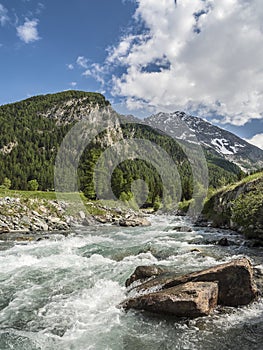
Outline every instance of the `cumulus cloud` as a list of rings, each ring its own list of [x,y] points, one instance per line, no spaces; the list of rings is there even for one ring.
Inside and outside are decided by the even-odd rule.
[[[36,41],[40,39],[38,32],[37,26],[38,24],[38,20],[35,19],[33,20],[26,19],[23,25],[21,25],[16,28],[17,30],[17,34],[20,39],[26,43],[28,43]]]
[[[76,61],[77,64],[82,68],[88,68],[88,60],[83,56],[79,56]]]
[[[221,123],[230,123],[236,125],[243,125],[252,119],[263,119],[263,8],[261,0],[179,0],[162,0],[158,1],[150,0],[136,0],[138,5],[133,18],[145,29],[140,33],[130,33],[122,37],[117,46],[111,48],[105,64],[113,67],[122,66],[122,75],[113,75],[113,94],[127,98],[127,105],[133,108],[144,104],[164,110],[174,110],[178,109],[197,113],[201,116],[218,115]]]
[[[66,65],[69,70],[73,70],[74,69],[74,65],[72,64],[68,64]]]
[[[8,11],[0,2],[0,22],[1,26],[4,26],[9,19],[8,15]]]
[[[254,135],[251,139],[247,139],[246,141],[262,149],[263,149],[263,133],[258,134]]]
[[[73,87],[76,87],[77,86],[77,82],[72,82],[69,84]]]

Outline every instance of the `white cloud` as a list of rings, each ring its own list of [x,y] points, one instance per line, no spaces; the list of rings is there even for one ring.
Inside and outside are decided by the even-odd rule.
[[[246,139],[246,141],[262,149],[263,149],[263,133],[258,134],[254,135],[251,139]]]
[[[0,5],[0,22],[1,26],[4,26],[9,19],[8,15],[8,11],[1,3]]]
[[[21,25],[16,28],[17,30],[17,34],[20,39],[26,43],[28,43],[36,41],[40,39],[38,32],[37,26],[38,24],[38,20],[32,20],[26,19],[23,25]]]
[[[73,70],[74,69],[74,65],[72,64],[68,64],[66,65],[69,70]]]
[[[92,77],[102,85],[106,84],[105,83],[104,76],[106,72],[104,67],[100,65],[97,63],[93,63],[88,69],[87,68],[83,74],[83,75],[87,77],[87,76],[91,76]]]
[[[73,87],[76,87],[77,86],[77,82],[72,82],[69,84]]]
[[[110,50],[108,57],[105,63],[112,66],[121,65],[124,72],[121,76],[115,75],[113,79],[113,94],[126,97],[129,107],[146,104],[163,110],[174,110],[178,109],[194,112],[198,111],[199,115],[204,116],[211,114],[224,116],[220,123],[231,123],[235,125],[243,125],[251,119],[263,119],[263,11],[262,0],[177,0],[177,6],[174,0],[136,0],[138,5],[134,18],[144,23],[145,29],[144,33],[139,35],[135,33],[122,37],[118,45]]]
[[[114,61],[118,61],[120,63],[122,63],[123,58],[125,60],[126,55],[129,53],[129,50],[132,44],[132,42],[139,36],[131,35],[127,35],[122,38],[118,46],[117,47],[113,47],[109,49],[109,54],[107,58],[107,63],[110,64],[116,62]]]
[[[39,2],[37,5],[36,13],[37,15],[41,14],[44,9],[45,9],[45,5],[43,3]]]
[[[88,60],[83,56],[79,56],[76,61],[77,64],[82,68],[88,68]]]

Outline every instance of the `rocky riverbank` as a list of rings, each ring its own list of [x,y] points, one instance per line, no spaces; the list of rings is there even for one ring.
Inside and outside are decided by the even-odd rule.
[[[21,231],[23,232],[67,230],[73,226],[80,225],[107,224],[112,224],[126,227],[145,226],[150,225],[150,222],[146,219],[144,214],[140,212],[136,212],[130,209],[116,208],[109,208],[98,203],[90,203],[93,214],[88,212],[80,211],[70,214],[68,212],[69,203],[63,201],[39,199],[35,198],[4,197],[0,199],[0,233],[16,232]]]
[[[244,234],[246,238],[255,239],[263,245],[263,173],[259,173],[254,176],[249,177],[237,184],[226,188],[213,195],[206,203],[203,210],[203,214],[199,223],[206,225],[208,223],[214,227],[225,228],[234,230]]]

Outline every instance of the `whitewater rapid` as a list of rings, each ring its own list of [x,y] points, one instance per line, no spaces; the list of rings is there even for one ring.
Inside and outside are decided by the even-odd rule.
[[[10,240],[0,241],[0,349],[31,350],[36,349],[51,350],[55,349],[76,350],[131,350],[142,349],[146,350],[179,349],[262,349],[263,339],[263,303],[261,299],[248,306],[236,309],[228,308],[216,311],[214,315],[194,320],[178,320],[171,317],[160,317],[134,311],[125,312],[117,306],[125,299],[125,281],[137,266],[155,264],[171,268],[178,274],[202,269],[243,256],[249,257],[254,265],[263,270],[263,248],[248,248],[241,236],[232,232],[205,228],[193,228],[193,232],[181,233],[172,229],[176,226],[183,225],[191,226],[187,219],[165,216],[151,217],[152,227],[124,228],[110,226],[80,227],[66,235],[55,233],[45,233],[46,239],[31,242]],[[228,247],[223,247],[206,242],[221,238],[224,234],[235,243]],[[196,247],[199,251],[192,251]]]

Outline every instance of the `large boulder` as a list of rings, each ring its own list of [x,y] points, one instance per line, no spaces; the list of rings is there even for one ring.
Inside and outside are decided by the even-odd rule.
[[[137,297],[126,300],[121,306],[127,310],[131,308],[135,309],[144,310],[156,313],[172,314],[178,317],[190,317],[190,318],[208,315],[213,311],[217,304],[218,296],[218,286],[217,282],[190,282],[185,284],[170,288],[161,291],[139,296]]]
[[[145,226],[150,226],[151,224],[146,218],[142,217],[137,217],[133,216],[128,218],[123,218],[119,220],[118,225],[124,227],[128,227]]]
[[[165,271],[161,268],[155,265],[151,265],[153,266],[138,266],[130,277],[126,280],[125,285],[127,287],[131,285],[134,281],[140,280],[141,282],[146,279],[157,276],[164,272]]]
[[[218,304],[228,306],[236,306],[249,304],[259,294],[253,280],[253,270],[250,261],[246,258],[241,258],[200,271],[181,276],[177,276],[173,273],[164,273],[132,289],[132,293],[148,293],[148,291],[153,289],[161,291],[167,289],[189,282],[213,282],[218,281],[219,294],[218,295]]]

